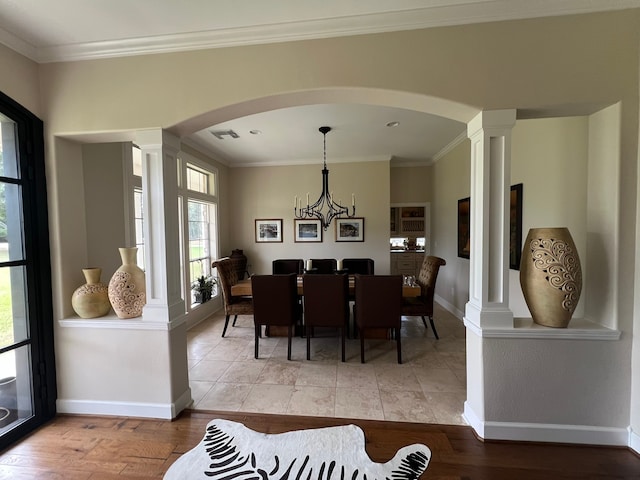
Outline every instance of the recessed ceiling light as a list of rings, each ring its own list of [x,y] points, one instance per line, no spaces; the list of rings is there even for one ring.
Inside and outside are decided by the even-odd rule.
[[[253,129],[254,130],[250,130],[249,133],[254,135],[258,135],[262,133],[262,131],[261,130]]]
[[[397,121],[391,121],[386,124],[387,127],[395,127],[399,126],[399,122]]]

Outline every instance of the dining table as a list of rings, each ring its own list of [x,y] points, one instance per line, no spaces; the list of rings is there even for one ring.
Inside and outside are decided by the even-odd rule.
[[[251,279],[250,278],[240,280],[235,284],[231,286],[231,296],[252,296]],[[403,292],[402,293],[403,297],[417,297],[421,295],[421,287],[417,284],[408,284],[404,283],[402,287]],[[298,275],[297,282],[298,295],[304,295],[303,290],[303,275]],[[355,291],[355,275],[349,275],[349,293],[353,295]]]

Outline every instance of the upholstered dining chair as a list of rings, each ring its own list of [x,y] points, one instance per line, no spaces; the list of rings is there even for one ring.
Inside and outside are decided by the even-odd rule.
[[[369,258],[344,258],[343,261],[343,268],[347,270],[349,274],[353,275],[355,274],[372,275],[375,273],[374,268],[375,264],[373,259]]]
[[[432,256],[426,256],[423,261],[417,280],[421,288],[421,295],[418,297],[403,298],[402,316],[421,316],[424,326],[428,329],[425,317],[429,317],[429,321],[434,334],[435,338],[439,339],[437,331],[435,327],[433,318],[434,304],[434,297],[436,282],[440,267],[446,265],[446,261],[440,257]]]
[[[349,318],[349,297],[348,274],[317,274],[315,275],[304,275],[303,280],[304,302],[304,317],[307,345],[307,360],[310,360],[311,337],[314,332],[314,327],[336,327],[340,329],[341,339],[341,354],[342,362],[345,362],[345,341]]]
[[[251,276],[255,330],[255,359],[259,357],[259,339],[262,326],[285,326],[288,330],[288,344],[287,359],[291,361],[291,348],[293,327],[300,317],[300,311],[297,293],[297,274],[291,272],[290,274],[262,275],[255,275]]]
[[[302,274],[304,267],[304,263],[302,259],[277,259],[272,261],[272,274],[287,274],[291,273]]]
[[[311,259],[313,271],[313,273],[322,274],[332,274],[336,272],[337,266],[337,260],[333,258],[328,259]]]
[[[225,322],[222,334],[224,338],[228,327],[230,316],[234,314],[233,327],[235,325],[238,315],[251,315],[254,313],[252,299],[249,297],[231,295],[231,287],[238,282],[238,272],[236,263],[228,257],[213,262],[212,265],[216,270],[222,289],[225,312]]]
[[[402,275],[363,275],[355,274],[355,303],[354,308],[355,320],[360,338],[361,352],[361,363],[365,363],[364,349],[365,341],[365,330],[370,328],[385,329],[390,329],[396,337],[398,363],[402,364],[401,343],[402,289]]]

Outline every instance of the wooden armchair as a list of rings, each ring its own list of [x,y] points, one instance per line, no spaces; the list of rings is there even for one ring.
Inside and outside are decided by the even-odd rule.
[[[227,257],[213,262],[212,267],[217,269],[217,273],[222,289],[226,317],[222,335],[223,338],[226,333],[230,317],[230,315],[234,315],[233,326],[235,325],[238,315],[253,315],[253,303],[250,297],[231,296],[231,287],[238,282],[238,272],[236,262]]]
[[[423,262],[416,282],[421,286],[421,294],[419,297],[403,299],[402,315],[407,316],[421,316],[424,326],[428,329],[425,317],[429,317],[430,324],[436,339],[439,339],[434,323],[433,317],[435,288],[437,277],[440,267],[446,265],[446,261],[440,257],[432,256],[426,256]]]

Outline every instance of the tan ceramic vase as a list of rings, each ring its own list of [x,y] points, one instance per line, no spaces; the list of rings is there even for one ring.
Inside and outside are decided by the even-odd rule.
[[[137,248],[121,248],[119,249],[122,260],[122,264],[113,275],[109,283],[108,290],[109,299],[117,316],[124,319],[133,318],[141,316],[143,307],[146,302],[146,293],[145,276],[144,271],[137,266],[136,262]]]
[[[72,296],[72,306],[75,312],[82,318],[96,318],[106,315],[110,310],[111,306],[108,295],[108,288],[106,284],[100,282],[101,268],[92,267],[83,269],[82,271],[85,277],[86,283],[75,290]]]
[[[520,281],[525,300],[535,323],[549,327],[562,328],[567,328],[581,295],[582,283],[582,272],[577,250],[568,228],[557,228],[534,228],[529,230],[523,249],[520,267]]]

